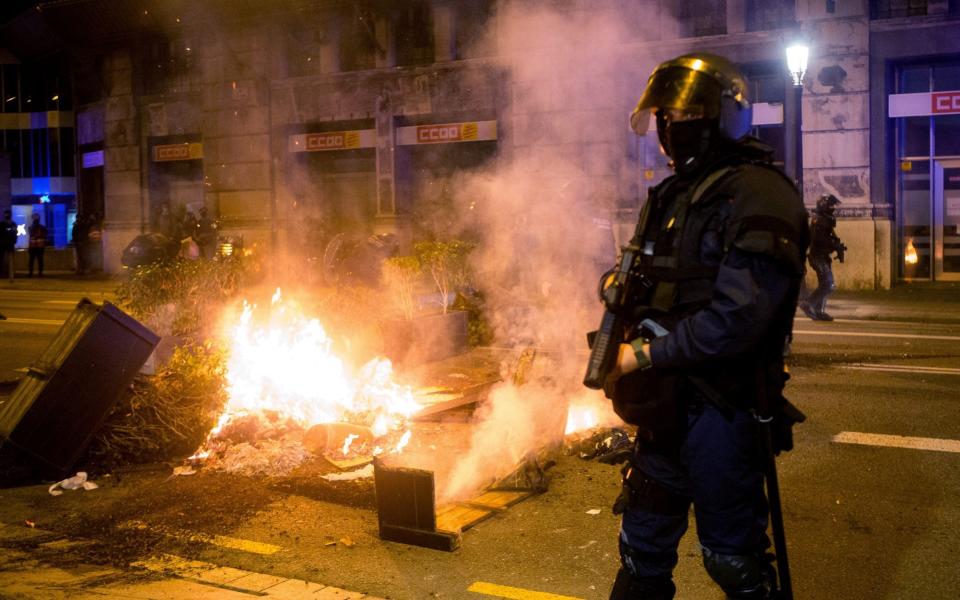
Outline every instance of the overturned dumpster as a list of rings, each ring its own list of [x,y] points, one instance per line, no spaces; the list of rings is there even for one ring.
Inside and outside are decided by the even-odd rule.
[[[7,479],[17,479],[29,469],[36,475],[58,476],[67,472],[77,462],[93,435],[159,342],[157,335],[109,302],[98,305],[84,298],[78,304],[47,348],[30,367],[10,398],[0,405],[0,465],[15,468],[16,473],[0,472]],[[0,479],[0,485],[17,482]],[[23,465],[24,459],[35,464]]]

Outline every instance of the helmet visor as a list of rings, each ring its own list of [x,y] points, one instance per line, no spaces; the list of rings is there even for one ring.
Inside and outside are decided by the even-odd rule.
[[[630,117],[631,129],[639,135],[645,134],[649,128],[651,116],[655,111],[663,109],[674,109],[700,113],[709,118],[716,118],[719,113],[721,87],[712,77],[683,66],[672,66],[655,71],[651,76],[641,98]]]

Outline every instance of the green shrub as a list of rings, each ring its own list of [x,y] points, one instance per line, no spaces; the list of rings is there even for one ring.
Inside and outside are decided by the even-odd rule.
[[[413,318],[417,308],[416,293],[422,274],[422,268],[419,259],[413,256],[401,256],[389,258],[385,261],[383,267],[383,287],[394,312],[398,313],[408,320]]]
[[[133,316],[143,321],[161,335],[174,335],[201,340],[226,302],[235,296],[245,279],[245,266],[242,260],[190,260],[179,258],[171,261],[154,263],[131,270],[116,292],[118,305]]]
[[[225,355],[223,350],[209,344],[201,345],[195,344],[176,348],[167,364],[154,376],[136,378],[132,390],[119,401],[95,434],[87,452],[86,465],[92,471],[104,471],[123,465],[178,460],[190,455],[200,447],[225,406],[227,395],[225,384]]]
[[[435,240],[418,242],[414,244],[415,255],[419,261],[430,274],[442,301],[443,312],[447,311],[446,300],[451,292],[456,292],[470,285],[470,274],[467,260],[470,253],[475,246],[471,243],[460,240],[452,240],[446,241]]]

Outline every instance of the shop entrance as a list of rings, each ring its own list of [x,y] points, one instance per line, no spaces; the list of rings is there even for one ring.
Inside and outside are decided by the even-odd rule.
[[[960,281],[960,158],[933,160],[932,184],[933,232],[933,272],[935,280],[952,281]]]

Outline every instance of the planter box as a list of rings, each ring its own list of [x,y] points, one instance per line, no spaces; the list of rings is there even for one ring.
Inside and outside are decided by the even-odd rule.
[[[468,342],[467,313],[463,311],[449,311],[451,312],[416,317],[411,320],[389,320],[382,324],[385,354],[395,363],[409,366],[443,359],[459,354],[467,349]]]

